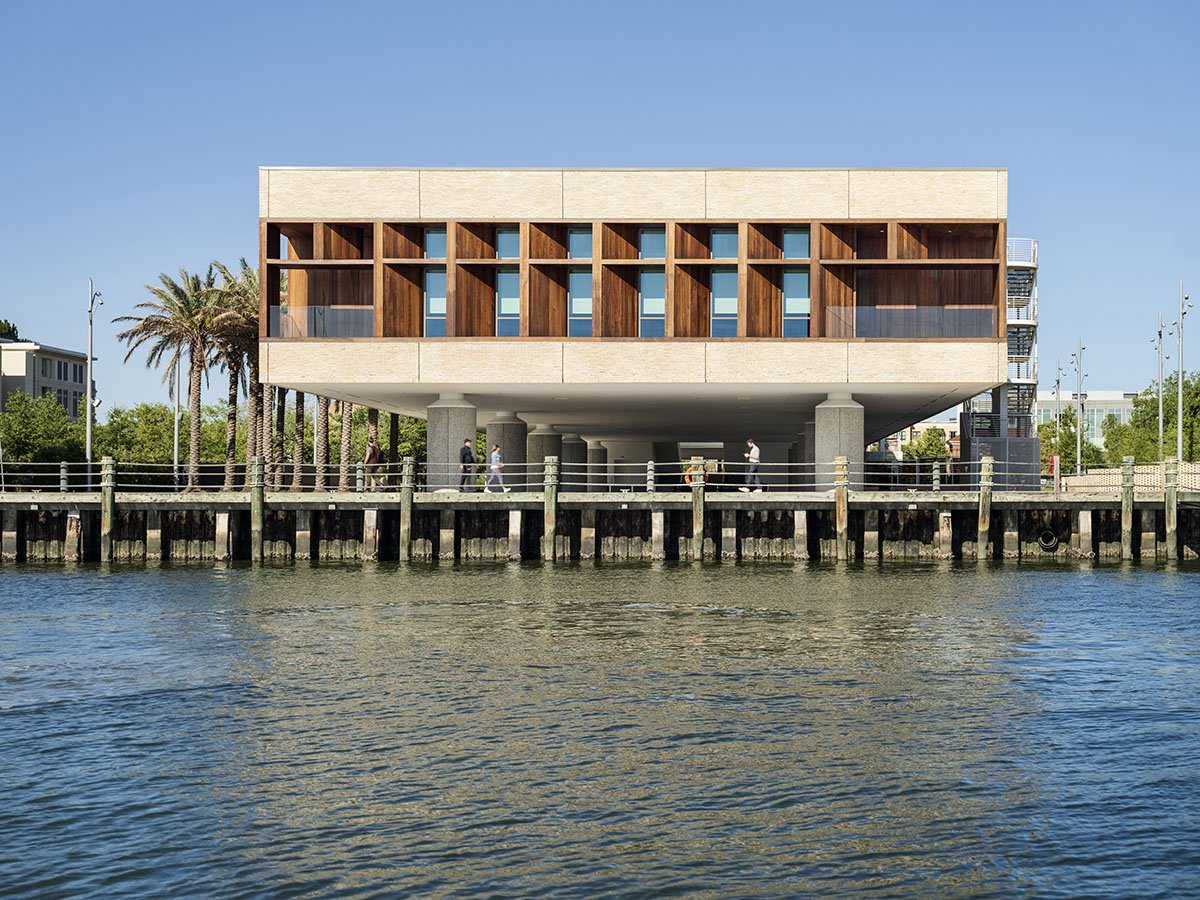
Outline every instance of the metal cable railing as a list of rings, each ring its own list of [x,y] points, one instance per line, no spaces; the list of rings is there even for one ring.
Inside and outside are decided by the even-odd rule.
[[[620,493],[688,491],[701,482],[707,492],[780,492],[832,490],[838,478],[834,463],[762,462],[756,466],[713,459],[678,461],[556,462],[549,477],[560,493]],[[506,463],[495,472],[489,464],[385,463],[370,466],[360,461],[352,465],[275,465],[264,468],[263,481],[267,493],[394,492],[403,489],[406,473],[413,491],[483,493],[545,490],[548,475],[545,463]],[[990,464],[949,460],[874,460],[847,463],[844,482],[854,491],[975,491],[988,479],[995,490],[1052,490],[1056,479],[1037,462],[996,461]],[[245,464],[239,464],[230,476],[224,464],[202,464],[194,474],[181,464],[116,463],[111,482],[117,491],[156,493],[247,491],[250,485]],[[102,463],[5,463],[0,474],[0,493],[68,493],[100,489],[103,475]],[[1063,491],[1120,491],[1129,472],[1116,465],[1060,474],[1058,488]],[[1134,464],[1131,471],[1132,485],[1136,492],[1162,491],[1167,482],[1168,462]],[[1175,483],[1181,491],[1200,490],[1200,463],[1183,462],[1176,466]]]

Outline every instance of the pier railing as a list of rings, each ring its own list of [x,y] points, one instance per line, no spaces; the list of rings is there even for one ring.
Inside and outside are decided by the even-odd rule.
[[[765,492],[826,491],[834,489],[835,465],[809,462],[762,462],[752,469],[749,464],[701,457],[680,461],[556,461],[552,480],[558,493],[624,493],[688,491],[697,483],[709,492]],[[878,492],[979,491],[985,464],[947,460],[868,461],[847,463],[845,481],[849,490]],[[400,492],[405,480],[406,462],[369,466],[360,461],[344,466],[336,462],[325,466],[264,463],[263,486],[266,493],[352,492]],[[544,462],[506,463],[496,472],[488,463],[440,464],[407,462],[409,483],[416,492],[545,492],[548,476]],[[229,471],[224,464],[201,464],[193,475],[185,465],[113,462],[112,482],[117,491],[155,493],[249,491],[251,481],[244,463]],[[1035,463],[989,462],[991,489],[1005,491],[1077,492],[1118,491],[1124,487],[1126,474],[1121,467],[1094,468],[1082,474],[1063,474],[1057,479]],[[5,463],[0,474],[0,493],[28,492],[59,493],[100,490],[102,463]],[[1131,465],[1134,492],[1163,491],[1170,461]],[[1184,462],[1177,465],[1177,489],[1188,491],[1200,490],[1200,463]]]

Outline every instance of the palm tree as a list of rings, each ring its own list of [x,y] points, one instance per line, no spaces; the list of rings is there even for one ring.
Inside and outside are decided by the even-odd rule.
[[[296,390],[294,416],[295,420],[293,448],[293,476],[291,490],[296,491],[302,490],[303,476],[305,419],[305,393]]]
[[[282,387],[276,387],[276,405],[275,409],[276,425],[272,452],[273,462],[273,476],[274,489],[277,491],[282,489],[284,479],[285,457],[284,449],[286,425],[286,405],[287,389]]]
[[[236,275],[220,262],[213,263],[221,279],[221,285],[212,291],[213,309],[213,324],[221,356],[228,370],[235,356],[238,368],[246,373],[248,405],[246,462],[248,475],[250,460],[262,451],[261,438],[263,411],[259,369],[258,343],[259,335],[259,273],[242,258]],[[236,452],[236,389],[234,374],[230,369],[229,419],[233,426],[227,425],[226,467],[226,485],[231,487],[233,462]]]
[[[156,367],[165,360],[168,366],[163,380],[172,385],[184,351],[188,353],[188,379],[190,423],[188,488],[198,488],[201,420],[201,381],[206,378],[210,356],[215,346],[213,337],[210,292],[214,285],[214,271],[211,264],[204,279],[181,268],[178,283],[165,273],[159,275],[160,285],[144,285],[154,299],[136,304],[134,310],[146,310],[145,314],[115,317],[113,321],[135,323],[117,337],[130,345],[125,362],[146,342],[150,345],[146,361],[147,368]]]
[[[314,438],[316,462],[315,489],[324,491],[326,487],[326,472],[329,461],[329,399],[320,395],[317,400],[317,407]]]
[[[340,402],[341,408],[341,436],[339,466],[339,490],[349,490],[349,479],[351,448],[352,426],[353,404],[344,400]]]

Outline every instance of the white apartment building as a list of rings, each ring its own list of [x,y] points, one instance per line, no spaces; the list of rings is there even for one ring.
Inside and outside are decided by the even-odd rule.
[[[65,408],[72,421],[80,418],[85,413],[87,358],[85,352],[64,349],[26,340],[12,340],[0,338],[0,395],[6,402],[11,395],[20,391],[31,397],[49,397]]]

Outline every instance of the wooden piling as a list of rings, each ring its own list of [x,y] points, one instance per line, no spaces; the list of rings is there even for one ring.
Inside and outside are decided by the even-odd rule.
[[[1120,556],[1123,561],[1133,559],[1134,482],[1134,458],[1130,456],[1125,456],[1122,461],[1121,518]]]
[[[936,537],[937,542],[936,555],[941,559],[950,559],[953,555],[953,518],[950,510],[941,510],[938,514],[938,531]]]
[[[398,560],[403,561],[409,561],[412,555],[412,542],[413,496],[415,488],[415,458],[407,455],[402,462],[402,468],[398,536]]]
[[[1084,509],[1078,511],[1076,533],[1077,543],[1077,553],[1079,558],[1088,559],[1093,557],[1093,544],[1092,511]]]
[[[555,456],[546,456],[544,462],[543,483],[544,501],[543,522],[542,559],[546,561],[554,561],[557,548],[556,536],[557,528],[558,468],[559,458]]]
[[[665,513],[660,510],[652,510],[651,515],[651,543],[650,554],[652,560],[660,561],[665,559]]]
[[[808,541],[808,512],[804,509],[794,509],[793,514],[793,560],[809,560]]]
[[[1020,559],[1018,514],[1016,508],[1004,508],[1003,515],[1003,528],[1004,526],[1002,557],[1006,559]]]
[[[296,514],[296,525],[294,549],[294,559],[299,560],[312,560],[312,512],[307,509],[297,509]]]
[[[690,471],[697,474],[693,475],[691,487],[692,503],[692,526],[691,557],[695,560],[702,560],[704,555],[705,484],[704,479],[704,462],[702,457],[691,457]]]
[[[226,511],[219,511],[216,513],[215,528],[214,559],[219,562],[227,561],[231,558],[230,535],[230,513]]]
[[[1164,503],[1165,547],[1167,560],[1175,560],[1179,558],[1177,509],[1178,473],[1178,460],[1172,458],[1164,461]]]
[[[985,560],[989,558],[989,535],[990,525],[994,459],[990,456],[986,456],[982,459],[979,488],[979,500],[977,526],[977,533],[976,556],[978,560]]]
[[[101,519],[100,542],[100,561],[105,562],[111,562],[113,553],[113,532],[115,525],[116,514],[115,499],[115,462],[112,457],[105,456],[102,461],[101,472]]]
[[[521,548],[522,511],[518,509],[509,510],[508,519],[507,559],[514,561],[520,561],[522,557]]]
[[[596,511],[592,509],[583,509],[580,515],[580,560],[593,560],[596,555]]]
[[[438,556],[439,560],[454,561],[457,554],[457,537],[455,523],[456,517],[454,509],[442,509],[439,516],[439,547]]]
[[[847,457],[840,456],[835,459],[835,518],[836,540],[836,559],[840,562],[848,561],[848,502]]]
[[[870,509],[864,511],[863,559],[880,559],[880,514],[878,510]]]
[[[264,458],[260,456],[254,456],[251,462],[251,484],[250,497],[251,501],[250,522],[251,544],[251,562],[259,565],[263,560],[264,518],[264,498],[265,485]]]

